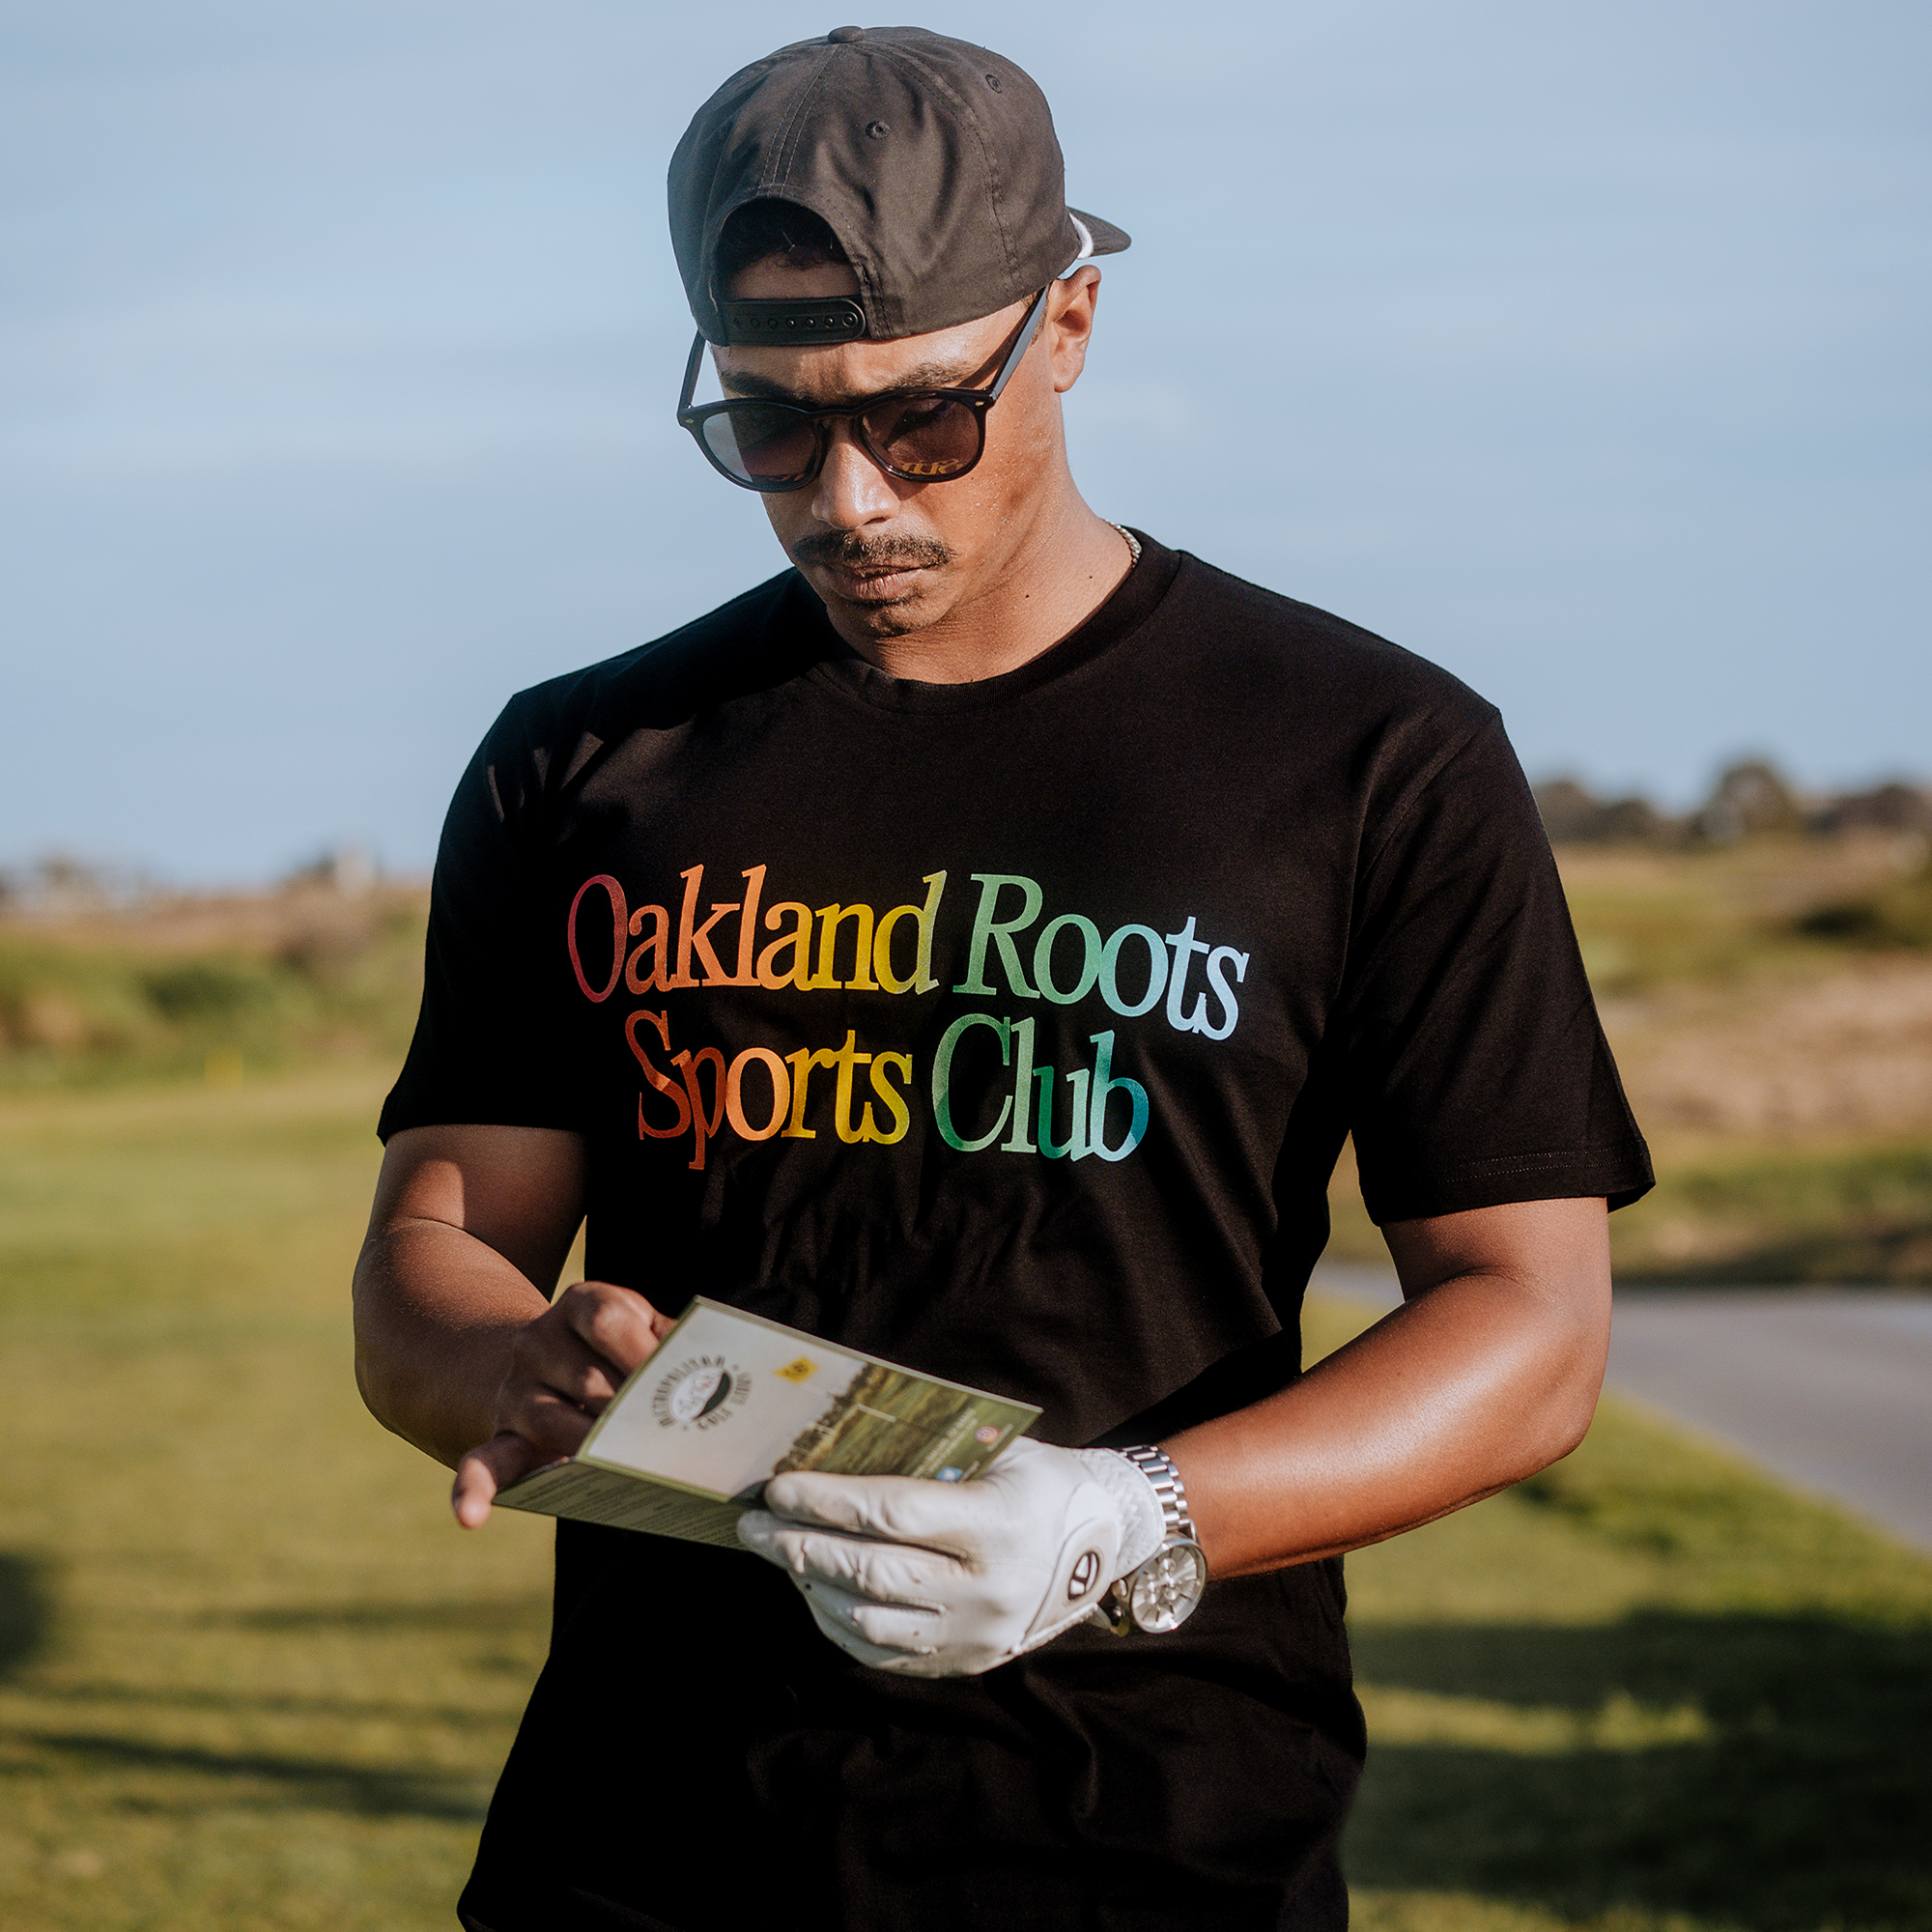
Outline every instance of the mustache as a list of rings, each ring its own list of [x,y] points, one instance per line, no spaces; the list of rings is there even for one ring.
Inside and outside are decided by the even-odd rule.
[[[894,569],[941,567],[952,561],[951,550],[937,539],[908,536],[868,538],[855,531],[804,536],[791,547],[791,555],[795,564],[819,564],[870,574]]]

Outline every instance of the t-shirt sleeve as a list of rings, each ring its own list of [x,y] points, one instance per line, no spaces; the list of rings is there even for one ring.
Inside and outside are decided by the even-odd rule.
[[[1653,1184],[1650,1163],[1600,1025],[1553,860],[1531,796],[1494,713],[1459,746],[1426,764],[1366,833],[1348,971],[1330,1042],[1339,1053],[1366,1206],[1378,1224],[1522,1201],[1605,1195],[1613,1208],[1635,1200]]]
[[[573,1059],[554,1034],[556,1002],[547,981],[554,966],[542,942],[552,926],[538,881],[547,750],[532,747],[523,718],[525,700],[515,700],[494,726],[458,784],[442,832],[433,879],[422,1006],[404,1068],[384,1108],[378,1129],[383,1140],[407,1127],[439,1124],[501,1124],[575,1128],[582,1113],[568,1072]]]

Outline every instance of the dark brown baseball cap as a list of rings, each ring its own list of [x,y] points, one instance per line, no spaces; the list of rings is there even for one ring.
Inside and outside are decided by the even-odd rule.
[[[678,264],[697,328],[713,344],[813,343],[906,337],[973,320],[1028,298],[1081,258],[1124,250],[1130,238],[1117,227],[1065,204],[1063,158],[1047,102],[1036,83],[1014,63],[981,48],[918,28],[843,26],[816,40],[790,44],[733,74],[698,111],[675,151],[668,177],[670,225]],[[715,272],[716,250],[728,217],[747,203],[769,199],[795,203],[819,216],[839,240],[861,286],[857,298],[802,301],[728,301]]]

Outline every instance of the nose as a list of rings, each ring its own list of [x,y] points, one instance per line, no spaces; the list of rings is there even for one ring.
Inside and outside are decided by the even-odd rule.
[[[864,451],[849,421],[833,422],[825,462],[814,484],[810,507],[814,519],[832,527],[848,530],[890,520],[899,508],[899,496],[892,478]]]

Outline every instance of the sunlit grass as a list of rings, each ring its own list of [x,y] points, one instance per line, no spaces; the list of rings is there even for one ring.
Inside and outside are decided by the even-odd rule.
[[[1611,1216],[1611,1254],[1619,1281],[1676,1285],[1918,1285],[1932,1280],[1932,1140],[1915,1139],[1804,1147],[1703,1146],[1688,1151],[1665,1144],[1654,1150],[1658,1184],[1644,1199]],[[1330,1190],[1330,1260],[1388,1267],[1388,1247],[1363,1207],[1350,1150],[1346,1147]]]
[[[505,1517],[473,1538],[449,1525],[439,1472],[362,1413],[349,1372],[345,1286],[378,1153],[369,1128],[381,1083],[364,1073],[242,1090],[63,1098],[0,1108],[0,1327],[10,1397],[0,1589],[7,1669],[0,1676],[0,1923],[26,1928],[445,1927],[492,1780],[541,1657],[548,1611],[548,1525]]]
[[[1656,1191],[1612,1221],[1613,1248],[1622,1279],[1707,1283],[1921,1283],[1932,1279],[1932,1138],[1805,1147],[1708,1147],[1687,1155],[1667,1147],[1660,1151]]]
[[[0,1924],[29,1932],[318,1930],[394,1932],[447,1926],[490,1788],[541,1657],[547,1622],[549,1526],[501,1515],[473,1538],[448,1525],[440,1473],[364,1416],[350,1378],[345,1284],[378,1154],[369,1129],[382,1081],[353,1069],[276,1082],[49,1096],[0,1103],[0,1358],[10,1388],[0,1570]],[[1377,1744],[1348,1852],[1360,1923],[1384,1932],[1706,1932],[1932,1927],[1921,1738],[1932,1720],[1932,1571],[1881,1539],[1626,1412],[1608,1410],[1583,1451],[1531,1486],[1350,1560],[1351,1618]],[[1313,1348],[1332,1348],[1363,1319],[1334,1302],[1310,1311]]]
[[[1600,997],[1634,993],[1675,983],[1734,984],[1767,977],[1817,973],[1847,956],[1847,948],[1893,945],[1909,949],[1932,943],[1932,926],[1922,931],[1901,908],[1918,908],[1925,889],[1918,879],[1901,877],[1898,861],[1902,848],[1915,868],[1923,862],[1923,848],[1880,838],[1841,841],[1772,837],[1722,848],[1563,847],[1558,860],[1585,964]]]
[[[1350,1559],[1350,1622],[1371,1732],[1370,1768],[1345,1848],[1360,1923],[1386,1932],[1520,1932],[1559,1925],[1640,1929],[1744,1926],[1761,1932],[1932,1926],[1932,1790],[1922,1752],[1932,1726],[1932,1565],[1825,1506],[1769,1484],[1741,1463],[1607,1402],[1584,1448],[1539,1478],[1489,1502]],[[1315,1350],[1335,1346],[1366,1319],[1356,1308],[1327,1302],[1311,1314]]]

